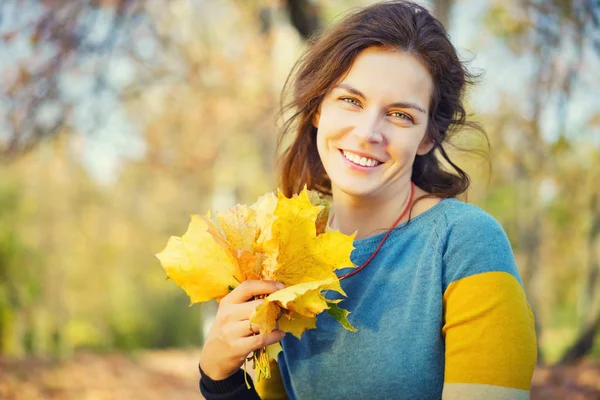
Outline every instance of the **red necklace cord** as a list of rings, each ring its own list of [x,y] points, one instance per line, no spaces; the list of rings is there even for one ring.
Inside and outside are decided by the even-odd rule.
[[[409,200],[405,208],[401,214],[388,231],[381,241],[376,249],[366,261],[358,268],[350,272],[339,277],[339,280],[341,280],[357,273],[370,263],[370,262],[375,256],[377,254],[392,231],[399,223],[403,218],[409,210],[413,200],[414,192],[414,184],[415,183],[411,182],[411,190]],[[332,222],[334,217],[332,216]]]

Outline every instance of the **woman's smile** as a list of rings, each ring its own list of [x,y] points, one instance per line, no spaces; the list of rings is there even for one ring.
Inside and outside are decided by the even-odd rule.
[[[345,160],[349,162],[351,167],[361,167],[359,170],[369,171],[374,169],[383,163],[382,162],[371,156],[363,153],[340,149],[340,152]]]

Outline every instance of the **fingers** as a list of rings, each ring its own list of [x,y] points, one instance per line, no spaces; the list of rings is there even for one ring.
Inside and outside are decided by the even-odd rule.
[[[265,347],[278,342],[282,340],[286,333],[280,330],[275,330],[266,335],[262,335],[258,334],[245,337],[240,339],[240,345],[253,351],[258,349],[262,347]]]
[[[240,321],[232,324],[231,329],[231,333],[233,337],[238,338],[246,337],[254,335],[258,333],[260,329],[260,325],[256,324],[249,324],[248,320]]]
[[[275,330],[265,335],[259,334],[260,326],[256,324],[250,325],[249,320],[256,308],[266,300],[254,298],[263,297],[283,288],[283,284],[274,281],[258,280],[250,280],[243,282],[220,301],[216,318],[209,332],[202,351],[201,360],[203,370],[211,377],[227,377],[237,370],[251,352],[279,341],[284,337],[285,333],[279,330]]]
[[[217,316],[217,320],[227,323],[236,322],[244,320],[249,320],[253,313],[256,308],[265,301],[263,298],[255,300],[240,304],[233,304],[223,308],[219,309]]]
[[[246,302],[258,295],[269,294],[285,287],[282,283],[273,281],[263,280],[248,280],[243,282],[230,293],[221,300],[221,304],[237,304]]]

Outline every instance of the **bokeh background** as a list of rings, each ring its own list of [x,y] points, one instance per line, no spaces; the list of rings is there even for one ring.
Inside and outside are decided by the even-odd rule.
[[[163,249],[169,236],[184,233],[190,214],[225,209],[237,203],[250,203],[262,194],[275,188],[273,168],[280,94],[288,72],[306,45],[306,39],[338,20],[343,13],[372,0],[6,0],[0,3],[0,399],[197,399],[197,357],[216,305],[189,306],[189,299],[166,277],[154,254]],[[460,152],[457,148],[483,146],[458,136],[453,151],[475,181],[466,199],[488,211],[500,221],[509,235],[535,317],[540,351],[532,398],[600,399],[600,3],[596,0],[433,0],[425,3],[449,29],[451,39],[470,68],[481,73],[480,83],[468,93],[469,111],[484,125],[492,145],[488,160]]]

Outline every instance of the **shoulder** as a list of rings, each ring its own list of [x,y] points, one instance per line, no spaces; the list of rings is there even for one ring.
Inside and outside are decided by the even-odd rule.
[[[445,239],[447,251],[449,246],[461,244],[465,246],[476,248],[485,245],[501,244],[510,246],[507,235],[499,222],[490,214],[476,205],[466,203],[456,199],[448,199],[443,200],[444,206],[438,226],[438,235]]]
[[[442,200],[445,204],[443,215],[447,231],[482,229],[493,231],[499,231],[504,232],[499,222],[491,215],[480,207],[457,199],[452,198]]]
[[[449,199],[442,201],[445,203],[441,222],[438,233],[443,241],[442,252],[444,267],[444,287],[455,281],[470,276],[490,272],[504,272],[513,276],[521,285],[521,281],[509,240],[500,223],[491,215],[479,207],[454,199]]]

